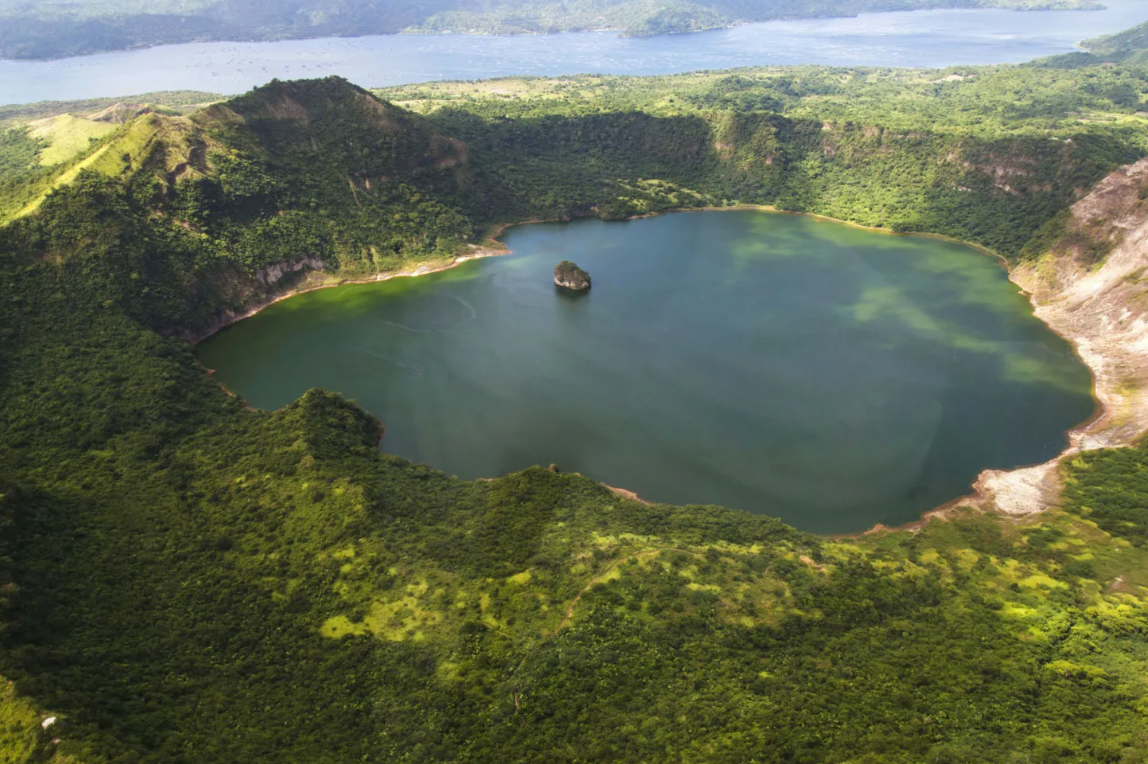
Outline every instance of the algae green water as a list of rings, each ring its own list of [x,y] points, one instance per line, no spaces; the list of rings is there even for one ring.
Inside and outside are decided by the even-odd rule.
[[[283,301],[202,343],[200,360],[254,407],[279,408],[314,386],[338,391],[357,401],[387,424],[382,449],[466,478],[489,477],[549,462],[671,504],[712,503],[774,515],[807,531],[844,532],[913,520],[922,512],[966,493],[979,471],[1041,462],[1063,449],[1066,430],[1089,418],[1094,408],[1088,373],[1064,341],[1040,323],[998,262],[960,244],[915,237],[895,237],[801,217],[742,211],[680,214],[622,223],[588,221],[515,227],[504,238],[514,255],[475,261],[439,274],[316,291]],[[552,285],[552,267],[563,258],[577,262],[594,278],[591,292],[573,295]]]

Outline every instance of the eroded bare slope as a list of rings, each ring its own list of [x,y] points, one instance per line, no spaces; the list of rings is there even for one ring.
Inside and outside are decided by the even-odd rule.
[[[1129,445],[1148,431],[1148,174],[1148,158],[1113,171],[1072,207],[1062,234],[1040,259],[1020,262],[1010,274],[1013,281],[1030,293],[1037,315],[1055,331],[1071,340],[1094,376],[1096,395],[1103,408],[1094,419],[1069,434],[1069,446],[1059,458],[1044,464],[1011,471],[985,471],[977,482],[975,496],[964,501],[1018,516],[1046,509],[1058,500],[1060,488],[1059,464],[1083,450]]]

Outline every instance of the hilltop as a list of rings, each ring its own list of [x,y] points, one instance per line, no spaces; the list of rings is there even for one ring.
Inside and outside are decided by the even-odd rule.
[[[1148,78],[1140,68],[1032,66],[908,72],[819,68],[749,70],[662,78],[575,78],[446,84],[372,93],[340,79],[271,83],[246,95],[193,110],[111,108],[112,129],[50,168],[49,182],[16,172],[0,199],[29,199],[0,232],[0,677],[0,761],[179,763],[401,761],[1137,762],[1147,749],[1148,585],[1143,447],[1091,452],[1054,468],[1067,488],[1046,511],[1013,517],[958,507],[918,527],[832,540],[730,509],[643,504],[585,477],[539,469],[468,483],[379,451],[380,423],[335,393],[315,389],[277,412],[250,410],[212,381],[186,343],[273,296],[311,285],[453,262],[499,223],[586,214],[612,218],[697,206],[750,202],[974,240],[1057,280],[1053,292],[1137,249],[1138,236],[1091,222],[1106,216],[1143,230],[1142,170],[1120,169],[1148,156],[1148,125],[1140,115]],[[41,162],[44,149],[24,126],[5,134],[16,168]],[[1130,301],[1128,321],[1141,321],[1142,305]]]

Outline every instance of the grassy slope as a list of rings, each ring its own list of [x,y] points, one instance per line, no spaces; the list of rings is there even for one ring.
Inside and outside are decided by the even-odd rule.
[[[1148,48],[1148,22],[1117,33],[1088,39],[1081,42],[1081,47],[1087,51],[1099,56],[1108,56],[1138,52]]]
[[[178,91],[145,94],[125,102],[118,99],[95,99],[67,102],[45,102],[34,104],[0,107],[0,221],[33,211],[51,190],[74,180],[81,168],[90,166],[95,162],[94,153],[107,153],[108,140],[101,146],[96,145],[106,136],[118,137],[118,126],[142,111],[152,111],[172,115],[195,109],[220,98],[208,93]]]
[[[1138,71],[1079,72],[1100,91],[1070,91],[1060,70],[979,70],[943,124],[940,110],[870,135],[882,114],[903,116],[928,88],[950,88],[896,74],[866,74],[867,99],[835,70],[748,73],[740,87],[719,78],[502,83],[537,95],[518,101],[451,91],[427,120],[394,109],[337,80],[277,85],[187,118],[147,116],[105,140],[110,163],[47,198],[37,213],[0,231],[0,468],[7,482],[0,505],[0,583],[17,582],[0,614],[0,673],[18,682],[22,725],[33,707],[64,714],[61,746],[43,752],[92,762],[441,761],[1139,762],[1147,749],[1148,561],[1142,507],[1107,488],[1143,475],[1140,452],[1098,455],[1076,469],[1068,509],[1018,522],[968,515],[924,529],[836,541],[811,537],[764,518],[717,508],[645,506],[615,495],[588,479],[538,470],[470,484],[377,452],[377,424],[339,397],[316,390],[280,412],[248,412],[205,377],[184,344],[157,333],[197,326],[254,294],[250,273],[278,259],[316,251],[346,273],[411,261],[460,245],[491,221],[513,216],[705,202],[680,190],[687,181],[722,199],[770,179],[821,204],[849,169],[869,182],[853,199],[863,215],[889,214],[885,194],[911,187],[949,151],[996,151],[1035,180],[1091,177],[1142,148],[1142,127],[1106,88],[1145,86]],[[1029,197],[1065,201],[1050,191],[999,188],[999,173],[944,160],[961,168],[940,181],[985,183],[973,215],[992,236]],[[1000,113],[1010,88],[1030,94],[1025,118]],[[833,183],[790,169],[820,155]],[[904,92],[902,108],[886,107],[882,94]],[[823,131],[819,108],[834,110],[833,130]],[[857,97],[856,126],[847,126],[849,93]],[[940,138],[909,137],[929,121]],[[766,115],[752,112],[768,98],[782,105]],[[1103,109],[1112,122],[1078,121]]]

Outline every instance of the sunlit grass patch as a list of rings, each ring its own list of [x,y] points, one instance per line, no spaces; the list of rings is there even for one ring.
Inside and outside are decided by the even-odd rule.
[[[521,585],[524,585],[530,582],[533,577],[531,570],[526,570],[511,576],[506,579],[509,583]]]
[[[35,748],[38,737],[40,718],[30,701],[17,696],[14,685],[0,677],[0,764],[24,764]]]
[[[1033,589],[1037,588],[1046,589],[1060,589],[1067,588],[1068,584],[1053,578],[1047,575],[1037,573],[1020,579],[1016,582],[1022,587]]]
[[[98,139],[115,130],[116,126],[110,123],[93,121],[68,114],[64,114],[29,124],[31,136],[45,140],[50,145],[41,151],[39,159],[42,165],[55,165],[71,159],[89,148],[93,139]]]

